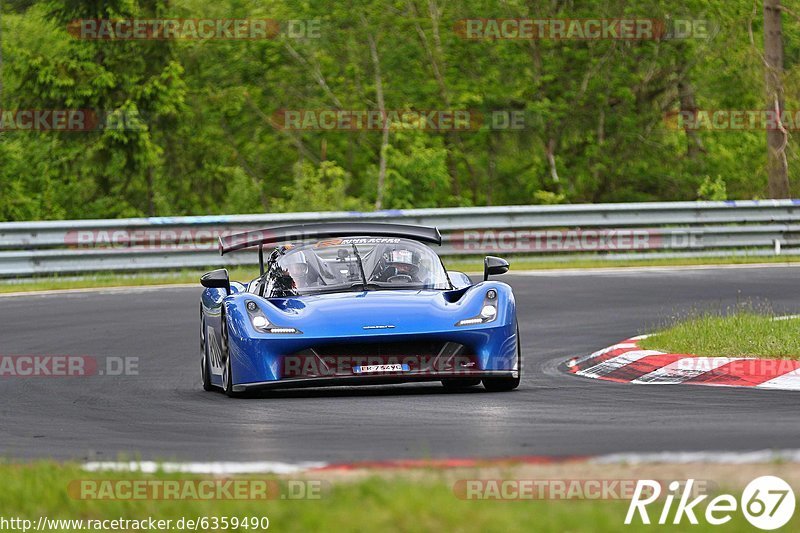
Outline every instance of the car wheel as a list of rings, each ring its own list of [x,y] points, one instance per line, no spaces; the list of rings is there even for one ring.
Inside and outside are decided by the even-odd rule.
[[[459,378],[451,379],[442,380],[442,384],[446,390],[457,390],[466,388],[478,385],[481,383],[481,379]]]
[[[505,392],[513,390],[519,386],[521,379],[521,345],[518,327],[517,330],[517,377],[513,378],[486,378],[482,380],[485,389],[490,392]]]
[[[225,362],[223,367],[222,386],[225,393],[228,397],[238,397],[242,394],[233,391],[233,381],[231,359],[229,349],[229,336],[227,319],[223,311],[221,318],[220,333],[221,355]]]
[[[208,349],[206,337],[206,327],[204,318],[201,314],[201,331],[200,336],[201,358],[201,372],[203,388],[206,391],[210,391],[214,389],[210,379],[210,372],[208,356]]]

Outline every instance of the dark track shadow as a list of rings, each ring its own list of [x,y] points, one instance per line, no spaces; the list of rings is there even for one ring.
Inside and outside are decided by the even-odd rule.
[[[241,398],[250,400],[267,399],[335,398],[370,397],[400,397],[430,395],[431,396],[471,394],[491,394],[479,385],[456,390],[445,389],[441,384],[426,384],[398,385],[365,385],[353,387],[303,388],[261,391],[244,394]],[[224,398],[224,394],[218,390],[219,397]],[[205,393],[215,398],[214,392]]]

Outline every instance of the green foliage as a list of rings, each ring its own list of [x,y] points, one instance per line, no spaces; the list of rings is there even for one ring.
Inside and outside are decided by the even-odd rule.
[[[285,476],[231,476],[225,479],[205,476],[159,472],[152,474],[133,472],[86,472],[78,463],[30,462],[0,464],[5,496],[0,501],[1,516],[29,520],[35,526],[39,517],[44,517],[54,530],[100,529],[99,520],[106,520],[105,525],[122,523],[121,530],[134,531],[148,529],[148,520],[171,520],[168,530],[187,529],[187,520],[197,524],[199,530],[264,531],[257,525],[263,517],[269,519],[269,528],[290,532],[324,531],[329,530],[346,532],[377,531],[415,532],[422,531],[447,531],[493,533],[537,532],[614,533],[628,526],[633,531],[646,531],[650,526],[638,525],[622,526],[630,502],[623,499],[599,500],[580,491],[570,492],[567,498],[546,499],[520,491],[520,501],[504,501],[504,483],[490,483],[499,479],[518,480],[525,476],[549,475],[550,470],[534,470],[535,466],[510,463],[502,466],[446,471],[429,466],[409,471],[368,470],[351,475],[307,476],[307,498],[298,498],[293,488],[303,481]],[[124,486],[162,487],[183,480],[183,487],[230,481],[236,487],[252,487],[247,480],[264,482],[282,497],[274,500],[223,496],[218,498],[156,497],[123,498]],[[740,499],[739,490],[747,476],[736,471],[731,475],[718,482]],[[750,532],[753,526],[738,513],[725,527],[726,532]],[[490,480],[472,495],[459,487],[465,483],[457,477]],[[622,466],[591,465],[605,477],[619,476]],[[705,533],[718,531],[718,527],[702,519],[691,527],[692,532]],[[577,480],[587,468],[584,464],[559,466]],[[795,531],[800,519],[795,515],[785,529]],[[769,464],[762,470],[771,471],[778,467]],[[625,475],[640,475],[641,468]],[[783,465],[784,472],[793,465]]]
[[[562,194],[558,194],[548,191],[542,190],[538,190],[533,195],[533,203],[538,204],[549,205],[565,203],[566,199],[566,195]]]
[[[400,131],[394,134],[391,144],[386,147],[387,167],[387,180],[386,195],[384,200],[386,208],[395,209],[421,208],[453,205],[455,201],[450,192],[450,178],[446,166],[447,152],[440,137],[434,137],[415,130],[413,131]]]
[[[291,187],[286,190],[287,200],[276,202],[276,211],[331,211],[364,209],[364,205],[359,203],[357,199],[350,197],[346,194],[349,178],[347,172],[332,161],[323,161],[317,167],[305,161],[297,163],[294,169],[294,180]]]
[[[722,177],[718,175],[713,180],[710,176],[706,176],[697,191],[697,196],[699,200],[723,201],[728,199],[726,183]]]
[[[128,127],[86,132],[3,132],[0,138],[0,220],[274,212],[283,210],[370,209],[375,203],[381,154],[386,158],[384,208],[579,202],[689,200],[700,198],[748,199],[766,196],[766,145],[764,131],[687,131],[671,127],[664,114],[681,110],[681,88],[689,88],[698,109],[763,109],[762,14],[747,0],[624,0],[538,3],[492,0],[440,2],[409,0],[286,3],[275,0],[129,0],[19,2],[5,3],[2,19],[3,80],[0,101],[3,109],[94,109],[103,116],[124,117]],[[454,30],[458,20],[471,17],[707,19],[715,27],[709,39],[619,40],[466,40]],[[134,18],[259,18],[316,22],[320,35],[254,40],[91,41],[74,38],[67,30],[68,22],[82,18]],[[290,130],[275,123],[278,110],[377,110],[379,80],[387,110],[467,110],[482,118],[465,131],[392,128],[385,147],[380,129],[334,131]],[[788,12],[784,17],[786,108],[800,109],[800,27]],[[787,148],[792,186],[800,179],[797,136],[790,137]],[[498,118],[513,112],[523,117],[522,128],[498,128]],[[374,41],[380,77],[369,44]]]

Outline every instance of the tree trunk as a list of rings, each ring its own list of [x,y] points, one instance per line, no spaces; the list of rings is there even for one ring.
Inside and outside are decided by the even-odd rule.
[[[386,147],[388,146],[389,134],[389,128],[388,117],[385,108],[379,57],[375,40],[371,34],[367,34],[372,58],[375,70],[376,96],[379,110],[382,120],[382,137],[380,149],[379,170],[375,208],[377,210],[383,209],[383,199],[385,186],[386,166],[387,168],[386,155]]]
[[[697,107],[692,86],[690,82],[686,79],[681,79],[677,84],[681,112],[686,112],[697,113]],[[697,131],[687,125],[683,128],[687,137],[687,157],[690,159],[696,159],[700,154],[705,152],[702,141]]]
[[[152,165],[148,165],[146,177],[147,185],[147,193],[148,215],[150,217],[155,217],[154,192],[154,170]]]
[[[790,196],[788,176],[788,165],[785,152],[787,137],[786,131],[782,124],[781,117],[784,111],[784,98],[782,78],[783,68],[783,50],[781,20],[781,9],[780,0],[764,0],[764,18],[765,82],[767,97],[767,109],[775,113],[776,117],[777,128],[772,127],[767,130],[767,144],[768,152],[767,169],[769,194],[771,198],[786,198]]]
[[[3,72],[3,67],[2,44],[2,30],[0,26],[0,106],[2,105],[3,89],[3,80],[2,76]],[[2,0],[0,0],[0,17],[2,17],[2,9],[3,7]],[[0,25],[1,27],[1,20]]]

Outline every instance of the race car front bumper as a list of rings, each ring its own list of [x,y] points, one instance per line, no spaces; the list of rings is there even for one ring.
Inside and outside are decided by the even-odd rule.
[[[382,385],[415,382],[426,382],[456,379],[515,378],[519,377],[519,370],[497,371],[450,372],[432,373],[428,372],[392,373],[383,374],[321,377],[303,378],[288,378],[279,380],[233,385],[234,392],[251,392],[261,390],[295,388],[372,385]]]

